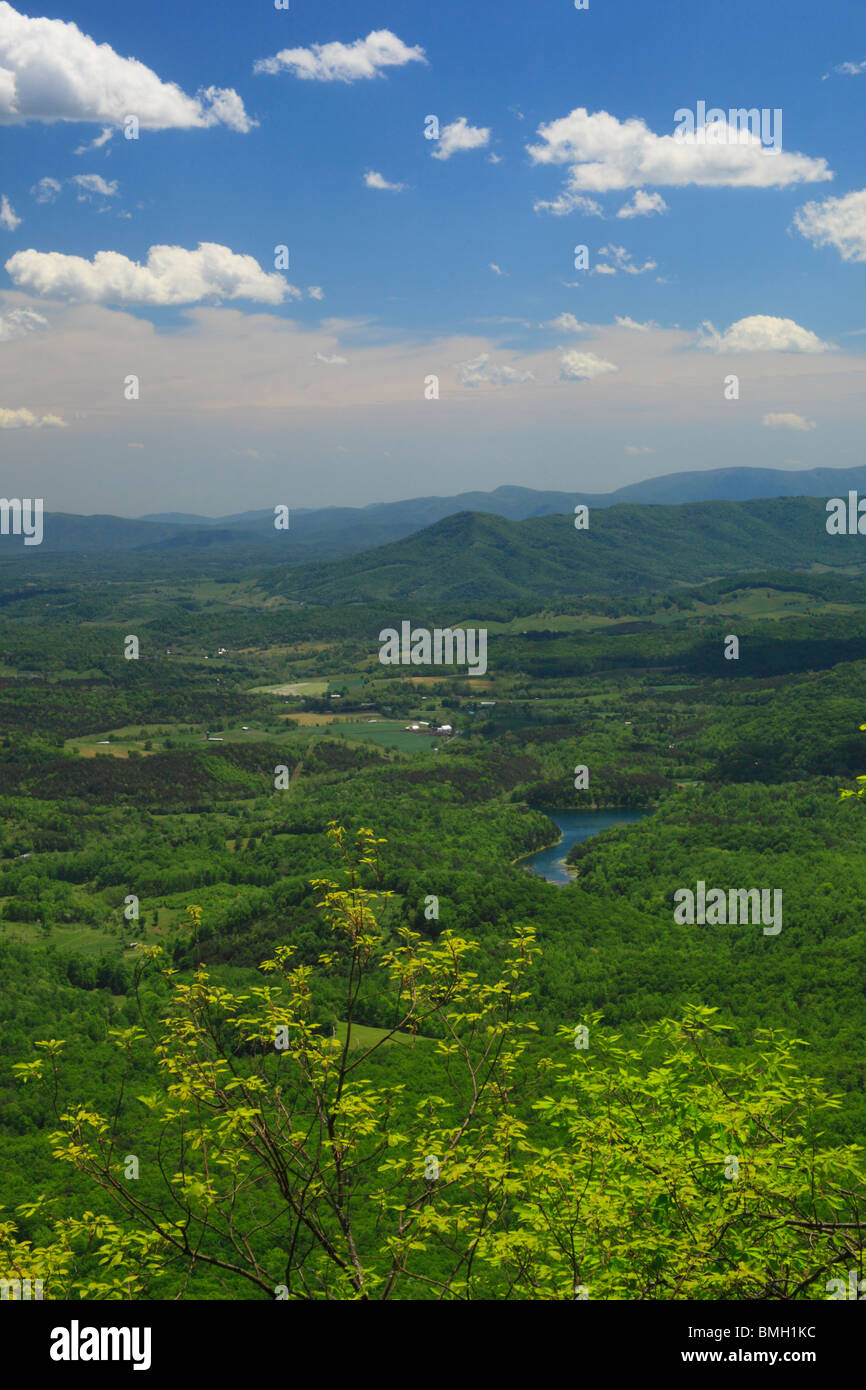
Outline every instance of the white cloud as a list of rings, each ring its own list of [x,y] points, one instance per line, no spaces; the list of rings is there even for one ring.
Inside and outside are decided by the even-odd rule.
[[[650,320],[642,323],[634,320],[628,316],[616,316],[616,324],[620,327],[635,331],[646,332],[659,326],[654,321]]]
[[[569,350],[563,354],[560,360],[560,379],[565,380],[590,380],[606,374],[618,372],[619,368],[615,364],[600,358],[595,354]]]
[[[309,298],[318,301],[324,300],[324,292],[321,286],[308,286],[306,291]]]
[[[388,67],[400,67],[414,61],[426,63],[425,51],[420,47],[408,47],[391,31],[384,29],[370,32],[367,37],[348,44],[337,42],[314,44],[309,48],[283,49],[273,57],[256,61],[253,71],[258,74],[273,74],[283,71],[289,71],[299,78],[310,80],[352,82],[361,79],[370,79],[381,75],[381,69]]]
[[[213,297],[225,300],[246,299],[268,304],[279,304],[289,297],[300,297],[301,292],[276,272],[264,272],[252,256],[237,254],[218,244],[202,242],[194,252],[177,246],[158,245],[149,249],[146,266],[110,250],[97,252],[92,261],[58,252],[42,253],[32,249],[18,252],[6,262],[6,269],[17,287],[39,295],[90,303],[164,306],[196,303]]]
[[[20,225],[22,220],[15,212],[7,196],[4,194],[0,200],[0,226],[9,231],[14,231]]]
[[[441,129],[439,140],[435,142],[436,147],[432,152],[432,157],[439,160],[447,160],[453,153],[485,147],[489,142],[491,132],[489,128],[474,127],[468,124],[466,118],[461,116]]]
[[[553,201],[539,200],[532,205],[535,212],[546,211],[556,216],[562,216],[575,211],[594,216],[603,216],[602,206],[597,201],[575,191],[564,192]]]
[[[73,176],[63,182],[52,177],[44,177],[30,189],[31,195],[41,204],[54,203],[62,192],[63,183],[75,186],[78,191],[78,202],[90,201],[93,197],[108,198],[116,197],[119,192],[119,184],[115,181],[108,181],[98,174],[84,174]]]
[[[505,273],[498,264],[491,262],[487,268],[491,269],[497,276],[502,277]]]
[[[866,72],[866,60],[859,62],[846,61],[834,68],[834,72],[844,75],[859,75]]]
[[[563,332],[579,333],[585,331],[585,325],[581,324],[574,315],[568,312],[563,312],[550,322],[550,326],[557,328]]]
[[[643,446],[625,445],[625,452],[631,456],[653,454],[657,451],[647,446]]]
[[[257,124],[247,116],[240,98],[233,90],[208,87],[191,98],[174,83],[164,82],[138,59],[121,57],[106,43],[98,43],[70,21],[23,16],[4,0],[0,0],[0,124],[23,124],[29,121],[97,122],[105,126],[121,126],[130,113],[136,115],[142,129],[201,128],[224,124],[244,133]]]
[[[821,203],[813,202],[807,203],[795,213],[794,223],[798,230],[815,245],[833,245],[845,261],[866,262],[866,188],[838,198],[830,198]]]
[[[348,365],[348,359],[342,356],[335,354],[324,354],[318,351],[314,355],[313,360],[322,364],[330,366],[339,365]]]
[[[386,191],[402,191],[406,186],[402,183],[397,183],[389,182],[381,173],[371,170],[365,173],[364,178],[365,186],[369,188]]]
[[[762,423],[767,428],[784,428],[799,431],[809,431],[816,428],[815,422],[807,419],[801,415],[791,412],[785,412],[775,413],[771,412],[764,415]]]
[[[199,91],[199,96],[206,107],[204,125],[211,126],[221,124],[231,129],[245,133],[256,126],[258,122],[248,117],[241,98],[235,90],[210,86]]]
[[[74,154],[79,156],[101,148],[111,140],[115,132],[112,127],[108,126],[103,128],[100,134],[90,141],[78,147],[74,150]]]
[[[29,190],[38,203],[53,203],[62,190],[62,182],[50,177],[44,177]]]
[[[108,182],[99,174],[74,175],[69,181],[77,186],[79,190],[79,201],[83,201],[93,194],[107,198],[118,196],[119,188],[117,181]]]
[[[607,257],[612,264],[598,263],[595,268],[595,273],[608,274],[614,274],[620,271],[633,275],[639,275],[657,268],[657,262],[648,259],[642,266],[635,266],[632,255],[624,247],[611,244],[600,248],[598,255]]]
[[[821,353],[830,349],[833,345],[824,342],[813,333],[790,319],[763,315],[754,315],[738,320],[722,333],[718,333],[710,322],[702,323],[698,346],[721,352],[738,353],[747,352],[782,352]]]
[[[530,371],[517,370],[506,364],[497,364],[490,361],[489,353],[480,353],[477,358],[456,364],[460,384],[465,387],[474,387],[481,384],[488,384],[497,386],[534,381],[534,374]]]
[[[51,414],[39,417],[25,408],[11,409],[0,407],[0,429],[35,428],[50,428],[65,427],[66,422],[56,415]]]
[[[25,336],[29,333],[47,325],[48,321],[40,314],[30,309],[17,309],[0,316],[0,342],[11,341]]]
[[[667,212],[669,209],[663,197],[657,193],[648,193],[642,189],[637,189],[633,195],[631,200],[622,206],[616,213],[617,218],[625,219]]]
[[[622,122],[604,110],[590,114],[586,108],[576,108],[569,115],[538,127],[540,143],[526,147],[534,163],[570,166],[564,198],[583,191],[601,192],[641,187],[645,185],[756,187],[783,187],[798,183],[825,180],[833,177],[824,160],[793,153],[766,154],[759,137],[730,129],[730,143],[698,145],[669,135],[657,136],[642,119],[632,118]]]

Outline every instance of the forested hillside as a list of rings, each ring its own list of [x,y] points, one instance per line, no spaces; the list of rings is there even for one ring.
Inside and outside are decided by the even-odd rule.
[[[576,530],[573,516],[543,516],[518,522],[479,513],[462,513],[445,519],[410,537],[331,566],[302,566],[275,582],[275,592],[317,603],[386,602],[456,605],[486,614],[490,604],[513,603],[516,611],[528,612],[550,599],[576,599],[588,593],[632,594],[752,568],[757,560],[766,567],[860,564],[859,537],[827,534],[825,502],[806,498],[696,503],[675,507],[622,505],[590,511],[587,528]]]
[[[0,565],[0,1167],[6,1250],[18,1266],[45,1274],[58,1296],[167,1298],[361,1297],[559,1298],[647,1298],[816,1299],[858,1259],[863,1176],[866,919],[866,805],[842,794],[866,772],[866,615],[857,538],[828,537],[821,503],[801,500],[611,508],[579,533],[568,516],[516,522],[465,514],[340,566],[239,568],[228,575],[160,555],[132,573],[45,556]],[[487,671],[380,663],[379,630],[404,620],[486,628]],[[712,888],[780,892],[784,922],[772,936],[754,922],[681,924],[675,895],[701,882]],[[556,810],[618,807],[647,813],[584,841],[569,856],[573,881],[559,888],[527,869],[525,857],[557,840]],[[576,1222],[586,1236],[579,1259],[566,1237]],[[189,1239],[171,1225],[180,1201]]]

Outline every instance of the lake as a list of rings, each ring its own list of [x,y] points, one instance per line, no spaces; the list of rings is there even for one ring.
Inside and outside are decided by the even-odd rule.
[[[555,845],[537,852],[520,861],[530,871],[557,885],[564,885],[575,881],[565,865],[565,858],[573,846],[614,825],[633,823],[650,813],[645,810],[623,808],[591,811],[568,810],[539,807],[561,830],[561,840]]]

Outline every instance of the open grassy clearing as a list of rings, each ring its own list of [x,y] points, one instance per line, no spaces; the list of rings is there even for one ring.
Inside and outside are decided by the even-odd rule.
[[[353,1023],[351,1035],[350,1051],[370,1048],[387,1036],[389,1030]],[[383,1046],[399,1045],[410,1046],[416,1043],[429,1043],[431,1039],[396,1031]],[[339,1041],[345,1045],[347,1030],[346,1021],[338,1021],[336,1025],[336,1034]]]
[[[250,689],[250,694],[269,694],[285,696],[298,695],[320,696],[328,690],[328,679],[320,679],[264,686],[257,686]]]

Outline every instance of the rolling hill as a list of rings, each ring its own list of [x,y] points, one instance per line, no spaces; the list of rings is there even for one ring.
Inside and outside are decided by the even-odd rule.
[[[275,592],[309,603],[375,603],[408,606],[437,604],[481,617],[486,603],[526,604],[527,611],[555,598],[591,593],[619,593],[662,588],[761,567],[842,566],[866,562],[866,539],[827,535],[825,506],[820,500],[796,498],[737,502],[710,502],[654,507],[622,505],[591,511],[589,530],[575,530],[571,517],[545,516],[517,522],[481,513],[461,513],[445,519],[409,537],[336,563],[303,566],[270,577]]]

